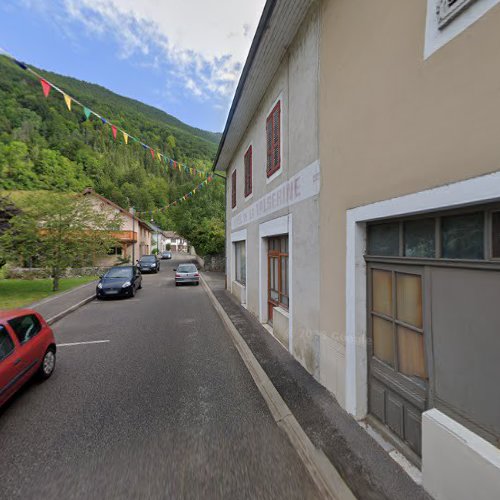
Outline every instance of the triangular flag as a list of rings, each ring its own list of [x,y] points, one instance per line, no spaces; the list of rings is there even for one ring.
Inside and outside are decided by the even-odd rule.
[[[112,133],[114,139],[116,140],[117,133],[117,129],[115,125],[111,125]]]
[[[123,136],[125,144],[128,144],[128,137],[129,137],[127,133],[123,132]]]
[[[155,153],[153,149],[151,148],[150,147],[150,152],[153,159],[154,159],[155,155]]]
[[[70,112],[71,110],[71,101],[72,103],[71,97],[65,94],[64,95],[64,99],[67,107]]]
[[[105,123],[106,125],[107,121],[105,118],[101,117],[101,120],[104,125]]]
[[[158,151],[157,154],[158,161],[159,159],[161,162],[161,155]]]
[[[47,98],[49,94],[51,89],[51,85],[45,80],[44,79],[40,79],[40,81],[42,88],[44,96]]]
[[[83,108],[86,119],[89,119],[91,112],[91,110],[89,108],[85,107]]]

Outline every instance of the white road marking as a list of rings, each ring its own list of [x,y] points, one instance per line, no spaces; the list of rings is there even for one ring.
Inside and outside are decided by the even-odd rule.
[[[109,340],[98,340],[96,341],[89,341],[70,343],[65,343],[57,344],[57,347],[72,346],[76,345],[95,344],[104,343],[108,343],[111,341]]]

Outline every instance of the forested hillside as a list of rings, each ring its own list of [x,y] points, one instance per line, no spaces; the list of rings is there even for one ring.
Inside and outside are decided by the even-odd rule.
[[[39,81],[5,57],[0,56],[0,190],[37,190],[80,191],[90,186],[99,193],[126,208],[133,206],[140,211],[150,211],[155,221],[165,228],[183,230],[185,236],[196,245],[196,237],[185,224],[199,232],[202,227],[215,228],[218,235],[223,224],[223,187],[215,182],[188,201],[168,211],[155,210],[196,187],[201,178],[168,169],[164,163],[155,160],[137,143],[124,144],[120,133],[115,141],[110,128],[94,117],[87,121],[80,107],[75,105],[69,112],[60,94],[52,92],[47,99],[43,96]],[[44,71],[37,71],[72,96],[152,147],[177,161],[208,172],[216,151],[219,135],[190,127],[167,113],[131,99],[120,96],[100,86]],[[220,242],[211,251],[219,250]]]

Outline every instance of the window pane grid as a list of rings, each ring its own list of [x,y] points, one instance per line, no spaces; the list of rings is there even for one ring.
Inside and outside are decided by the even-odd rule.
[[[422,316],[422,277],[418,275],[386,270],[372,269],[371,276],[371,301],[370,314],[372,338],[372,356],[392,367],[395,371],[411,377],[427,379],[424,348],[424,334]],[[411,319],[416,324],[410,324],[398,317],[398,309],[402,310],[404,319]],[[376,306],[384,311],[375,310]],[[391,283],[390,287],[388,283],[389,276]]]
[[[269,296],[269,300],[277,306],[282,306],[288,310],[289,302],[288,291],[289,287],[288,280],[288,236],[279,237],[269,238],[268,243],[268,250]]]

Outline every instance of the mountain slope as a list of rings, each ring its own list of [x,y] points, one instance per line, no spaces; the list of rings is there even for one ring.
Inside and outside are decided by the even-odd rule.
[[[44,97],[38,80],[6,58],[0,55],[0,189],[79,191],[88,186],[126,208],[132,206],[141,211],[150,211],[165,206],[169,201],[190,191],[199,183],[199,179],[167,168],[136,143],[123,144],[123,137],[113,140],[110,128],[94,117],[86,121],[80,106],[74,105],[72,112],[68,111],[60,94],[52,90],[48,98]],[[173,159],[208,172],[216,152],[219,135],[188,126],[169,114],[131,99],[120,96],[100,86],[41,70],[41,74],[65,91],[117,125]],[[156,213],[155,220],[164,227],[169,222],[167,213]],[[210,202],[219,204],[218,197]],[[198,197],[203,201],[203,191]]]

